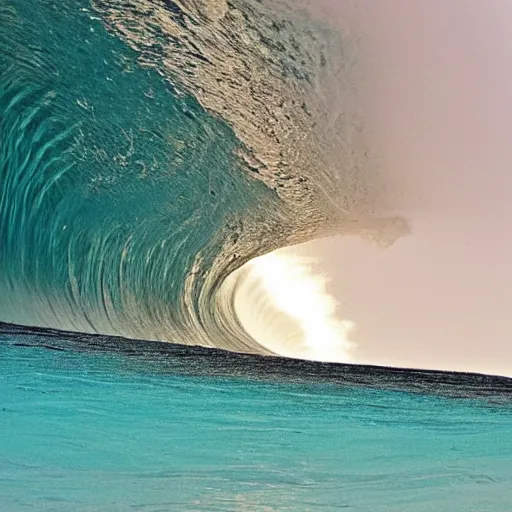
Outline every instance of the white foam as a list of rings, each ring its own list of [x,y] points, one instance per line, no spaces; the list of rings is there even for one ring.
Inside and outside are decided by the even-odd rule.
[[[297,256],[289,249],[277,251],[252,260],[239,271],[234,301],[235,310],[244,328],[263,347],[279,355],[322,361],[349,362],[352,343],[350,336],[355,327],[353,321],[337,318],[337,303],[327,290],[328,279],[315,270],[315,261],[311,258]]]

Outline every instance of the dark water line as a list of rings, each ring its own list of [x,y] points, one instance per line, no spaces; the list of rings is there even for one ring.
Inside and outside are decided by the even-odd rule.
[[[230,378],[239,378],[277,383],[313,384],[327,384],[339,387],[357,387],[375,389],[383,389],[462,399],[481,399],[493,405],[509,405],[512,399],[512,379],[480,374],[394,368],[348,364],[324,363],[271,356],[243,354],[218,349],[87,334],[0,323],[0,342],[12,346],[62,351],[117,355],[127,361],[124,367],[135,371]]]

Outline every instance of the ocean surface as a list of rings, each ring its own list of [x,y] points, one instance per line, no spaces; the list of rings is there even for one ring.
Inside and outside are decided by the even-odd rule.
[[[335,510],[413,512],[509,512],[512,502],[512,380],[480,375],[411,371],[317,363],[253,355],[241,355],[212,349],[47,331],[2,325],[0,338],[0,509],[7,512],[36,511],[325,511]]]

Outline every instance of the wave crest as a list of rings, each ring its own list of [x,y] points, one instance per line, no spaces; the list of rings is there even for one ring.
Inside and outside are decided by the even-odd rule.
[[[279,3],[264,6],[258,1],[223,2],[139,1],[136,5],[116,0],[65,0],[57,1],[0,0],[0,287],[0,321],[80,331],[212,346],[248,352],[282,352],[320,357],[325,349],[312,342],[315,336],[346,358],[350,324],[335,322],[330,312],[333,306],[324,295],[321,308],[308,324],[298,310],[289,310],[273,287],[284,267],[290,266],[284,285],[297,278],[306,292],[322,296],[322,281],[308,277],[305,263],[268,257],[245,266],[237,290],[227,277],[252,259],[282,247],[336,232],[386,236],[396,220],[376,220],[372,210],[379,181],[365,168],[366,155],[356,103],[351,103],[350,69],[354,57],[349,39]],[[265,323],[288,323],[286,338],[294,339],[302,348],[293,349],[289,343],[269,341],[270,333],[253,335],[241,319],[250,282],[263,291],[256,300],[271,299],[258,315],[270,314]]]

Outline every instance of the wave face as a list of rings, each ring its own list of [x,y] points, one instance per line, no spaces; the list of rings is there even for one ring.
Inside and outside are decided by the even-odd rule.
[[[278,248],[335,232],[389,233],[395,222],[375,219],[370,215],[378,188],[376,177],[364,172],[365,151],[356,109],[351,107],[349,77],[354,58],[353,45],[340,34],[283,5],[246,0],[137,1],[0,0],[0,321],[70,330],[220,347],[249,352],[273,352],[272,346],[264,347],[242,326],[235,307],[234,287],[222,288],[227,276],[253,258]]]

